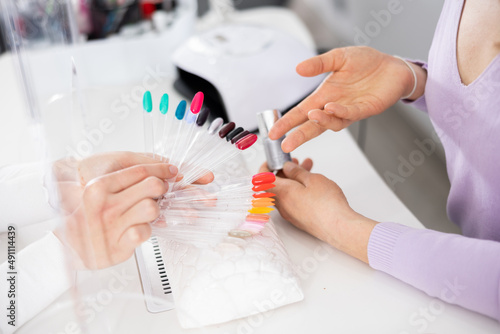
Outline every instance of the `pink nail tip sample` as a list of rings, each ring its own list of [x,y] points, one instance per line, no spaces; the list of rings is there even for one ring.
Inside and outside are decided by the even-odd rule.
[[[190,111],[194,114],[195,114],[199,113],[203,104],[204,96],[205,95],[201,92],[197,92],[194,97],[191,103],[190,107]]]
[[[237,142],[236,143],[236,147],[241,150],[244,150],[252,146],[257,140],[257,135],[253,134],[249,134],[241,139]]]

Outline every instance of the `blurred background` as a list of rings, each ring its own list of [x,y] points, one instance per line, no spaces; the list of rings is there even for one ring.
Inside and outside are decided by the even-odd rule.
[[[245,9],[266,6],[277,6],[290,9],[300,18],[310,31],[319,53],[332,48],[351,45],[367,45],[387,53],[426,61],[434,30],[444,0],[424,0],[418,1],[400,0],[233,0],[236,9]],[[388,175],[396,174],[403,163],[411,160],[416,151],[423,151],[416,143],[435,139],[432,126],[426,114],[402,103],[399,103],[383,114],[355,124],[349,129],[361,148],[382,178],[390,185],[397,195],[426,227],[449,232],[458,232],[458,228],[447,220],[445,207],[449,186],[442,148],[437,144],[437,149],[425,157],[425,163],[411,166],[407,176],[395,183]],[[73,8],[77,13],[77,24],[80,35],[75,37],[82,43],[101,43],[106,40],[120,38],[132,38],[150,34],[154,31],[162,31],[171,25],[178,13],[177,9],[184,1],[172,0],[73,0]],[[50,14],[50,1],[44,1],[45,7],[24,8],[23,28],[36,47],[59,43],[60,34],[45,34],[38,39],[36,25],[39,11]],[[209,7],[209,0],[197,0],[197,16],[205,15]],[[8,49],[4,32],[0,32],[0,53],[5,53]],[[50,28],[57,32],[65,27],[55,25]],[[220,4],[230,0],[211,0]]]

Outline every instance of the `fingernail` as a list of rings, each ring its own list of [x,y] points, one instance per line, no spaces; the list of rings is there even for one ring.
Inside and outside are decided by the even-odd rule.
[[[172,175],[176,175],[178,172],[178,170],[176,166],[170,165],[169,167],[169,171],[170,171]]]
[[[312,110],[308,112],[308,116],[309,120],[315,123],[319,123],[319,121],[315,119],[311,119],[310,116],[311,118],[311,112],[313,112],[313,110]]]
[[[334,114],[334,111],[329,109],[324,109],[327,114]]]

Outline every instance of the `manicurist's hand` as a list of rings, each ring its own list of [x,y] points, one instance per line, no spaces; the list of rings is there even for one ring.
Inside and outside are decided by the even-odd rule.
[[[312,161],[308,158],[299,166],[294,158],[294,162],[287,162],[282,171],[277,177],[275,183],[276,187],[270,190],[276,194],[276,206],[283,218],[287,220],[300,229],[363,261],[368,263],[367,252],[367,247],[370,234],[376,222],[365,217],[354,211],[349,205],[340,187],[334,182],[320,174],[311,173]],[[266,163],[260,167],[260,172],[268,171]]]
[[[111,152],[95,155],[80,161],[68,159],[58,161],[54,165],[54,172],[59,190],[60,205],[65,217],[65,223],[53,232],[61,241],[71,249],[77,261],[82,262],[84,267],[90,269],[98,269],[114,265],[127,259],[132,255],[135,248],[150,237],[151,231],[149,223],[159,216],[160,210],[156,199],[167,191],[166,179],[181,178],[176,167],[159,161],[143,154],[128,152]],[[196,182],[203,184],[211,182],[214,174],[209,173]]]
[[[269,133],[269,139],[278,139],[293,128],[299,126],[282,142],[282,147],[285,152],[290,152],[299,146],[329,129],[334,131],[338,131],[348,126],[354,122],[382,112],[412,91],[415,81],[412,73],[408,66],[402,60],[368,47],[347,47],[332,50],[324,54],[306,60],[299,64],[296,69],[298,74],[308,77],[315,76],[324,73],[330,73],[319,87],[311,94],[279,120],[276,123]],[[415,99],[423,94],[427,72],[417,65],[411,64],[418,76],[418,88],[409,99]]]

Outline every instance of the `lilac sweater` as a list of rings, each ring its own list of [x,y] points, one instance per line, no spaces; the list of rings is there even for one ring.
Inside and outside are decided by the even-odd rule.
[[[500,54],[495,58],[480,76],[467,87],[462,83],[458,71],[456,56],[456,46],[457,32],[464,0],[446,0],[438,23],[429,55],[428,76],[424,96],[414,102],[416,106],[427,111],[445,148],[447,169],[451,185],[447,208],[450,219],[461,227],[465,236],[447,234],[429,230],[420,230],[393,223],[382,223],[377,225],[370,236],[368,255],[370,265],[447,302],[453,303],[500,320]]]

